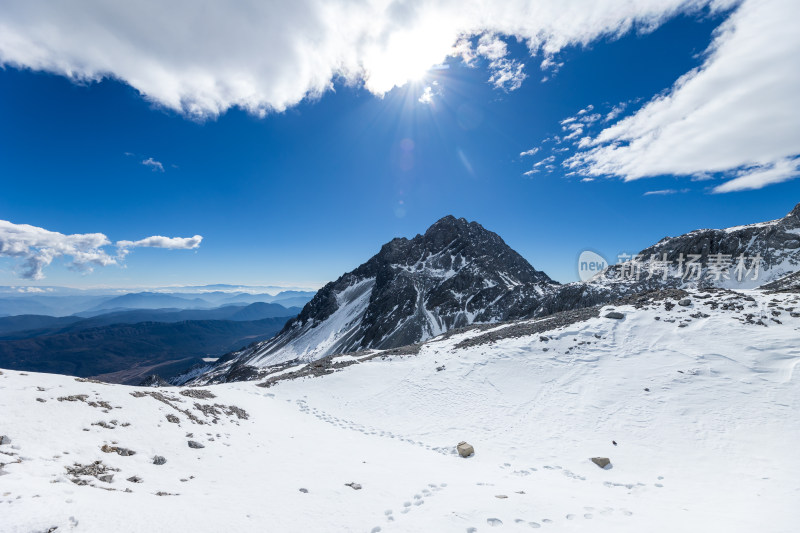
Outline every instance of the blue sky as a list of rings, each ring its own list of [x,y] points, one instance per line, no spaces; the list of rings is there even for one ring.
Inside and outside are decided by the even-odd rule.
[[[66,253],[42,267],[40,280],[21,279],[21,266],[32,251],[0,254],[0,285],[135,286],[217,283],[316,287],[367,260],[385,242],[396,236],[412,237],[446,214],[477,221],[501,236],[536,267],[560,281],[577,280],[576,258],[587,247],[614,259],[619,252],[635,252],[665,237],[704,227],[722,227],[779,218],[800,201],[800,182],[788,179],[796,175],[797,136],[783,153],[754,156],[735,165],[724,158],[680,166],[695,156],[654,148],[628,156],[594,151],[591,163],[568,166],[570,156],[591,150],[576,144],[582,136],[594,137],[623,119],[639,120],[658,94],[680,100],[676,80],[695,69],[710,71],[708,47],[741,6],[711,12],[707,9],[663,17],[654,31],[623,31],[621,36],[601,36],[562,47],[552,58],[562,66],[543,68],[526,43],[496,32],[484,38],[485,49],[505,42],[504,54],[440,58],[444,63],[379,95],[367,77],[359,82],[334,76],[333,88],[281,110],[243,109],[240,101],[198,114],[174,107],[167,96],[146,91],[119,73],[94,81],[69,79],[55,68],[9,59],[0,74],[0,219],[66,235],[103,233],[110,243],[162,236],[185,238],[202,235],[202,242],[138,243],[121,259],[112,244],[100,248],[110,260],[90,261],[91,272],[67,268],[73,258]],[[526,77],[516,89],[513,80],[500,88],[489,79],[503,69],[492,58],[523,66]],[[582,116],[599,115],[573,140],[562,140],[570,131],[562,121],[586,109]],[[743,176],[747,187],[724,192],[714,188]],[[750,126],[741,124],[743,145],[752,146]],[[619,103],[628,103],[619,116],[607,117]],[[469,40],[474,51],[481,51],[479,34]],[[536,164],[553,154],[552,169]],[[614,164],[617,175],[596,173]],[[796,118],[785,127],[800,134]],[[620,136],[616,141],[634,146],[637,142]],[[775,180],[782,164],[790,167]],[[419,101],[427,89],[431,101]],[[731,143],[720,137],[713,146]],[[534,156],[519,155],[536,148]]]

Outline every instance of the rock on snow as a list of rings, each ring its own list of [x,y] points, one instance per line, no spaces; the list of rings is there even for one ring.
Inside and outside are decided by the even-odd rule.
[[[51,530],[83,532],[134,531],[426,531],[447,532],[482,531],[494,525],[513,532],[539,527],[552,531],[635,532],[718,531],[794,532],[800,520],[797,443],[800,439],[800,381],[796,373],[800,320],[788,314],[800,308],[797,294],[719,293],[686,307],[655,302],[614,307],[626,320],[597,317],[525,335],[519,323],[437,337],[422,345],[417,354],[391,352],[319,377],[281,381],[265,389],[250,381],[207,387],[214,397],[189,397],[176,388],[151,389],[77,381],[73,377],[5,371],[0,376],[0,429],[13,443],[0,447],[0,530],[9,533]],[[462,462],[452,444],[466,437],[480,446],[480,453]],[[601,469],[586,458],[613,457],[614,469]],[[137,454],[102,453],[103,447],[136,450]],[[188,448],[187,437],[205,446],[202,451]],[[166,422],[167,413],[180,415],[181,425]],[[36,401],[81,396],[81,401]],[[362,488],[356,491],[346,485],[355,479]],[[250,416],[235,416],[238,408]]]

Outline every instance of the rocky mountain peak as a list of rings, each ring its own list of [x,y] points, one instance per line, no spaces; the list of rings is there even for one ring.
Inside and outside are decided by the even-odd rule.
[[[217,374],[225,374],[224,380],[237,378],[251,369],[296,359],[313,360],[335,353],[343,353],[372,348],[394,348],[422,341],[451,329],[477,323],[487,323],[527,316],[537,307],[543,294],[558,284],[542,272],[538,271],[494,233],[474,222],[448,215],[411,239],[396,238],[382,246],[380,252],[352,271],[325,285],[292,321],[274,338],[233,355],[235,361],[227,360]]]
[[[786,215],[785,219],[794,219],[794,221],[798,224],[800,224],[800,203],[799,203]]]

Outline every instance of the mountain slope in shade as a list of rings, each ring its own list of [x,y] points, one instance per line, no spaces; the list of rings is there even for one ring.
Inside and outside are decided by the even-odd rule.
[[[286,321],[287,316],[253,321],[201,320],[170,323],[146,322],[134,324],[117,324],[78,331],[23,339],[0,341],[0,367],[25,371],[51,372],[83,377],[100,376],[107,381],[127,383],[138,383],[157,368],[159,373],[165,376],[176,374],[205,357],[217,357],[245,344],[266,339],[278,332]],[[163,366],[168,363],[175,363],[168,369]]]
[[[527,316],[537,305],[538,299],[558,285],[545,274],[535,269],[496,234],[485,229],[478,223],[447,216],[436,222],[426,232],[411,239],[397,238],[384,245],[379,252],[365,263],[322,288],[296,318],[287,323],[279,335],[269,341],[251,346],[231,356],[214,368],[209,376],[222,380],[235,379],[248,369],[297,359],[312,360],[334,353],[341,353],[370,348],[390,348],[416,343],[455,328],[475,323],[489,323]]]

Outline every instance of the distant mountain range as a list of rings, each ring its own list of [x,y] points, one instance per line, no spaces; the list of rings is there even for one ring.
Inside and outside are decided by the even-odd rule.
[[[501,238],[476,223],[448,216],[438,221],[423,234],[409,239],[395,239],[382,247],[379,253],[351,272],[324,286],[293,320],[273,338],[233,352],[208,367],[199,377],[193,372],[194,384],[258,378],[267,368],[293,361],[313,361],[329,355],[372,349],[386,349],[417,343],[448,331],[475,323],[490,323],[534,317],[610,302],[629,295],[668,288],[708,287],[751,288],[768,283],[797,284],[795,272],[800,271],[800,203],[788,215],[778,220],[719,230],[697,230],[681,236],[664,239],[637,254],[633,261],[608,267],[589,281],[561,285],[536,269],[503,242]],[[737,260],[745,267],[738,273]]]
[[[85,318],[75,315],[67,317],[55,317],[36,315],[24,315],[9,317],[0,317],[0,341],[34,337],[52,334],[73,332],[96,327],[119,324],[133,324],[141,322],[152,322],[171,323],[189,320],[217,320],[250,321],[268,318],[295,316],[301,309],[297,307],[286,308],[279,304],[259,302],[247,305],[229,305],[212,309],[183,310],[175,309],[148,309],[117,311]]]
[[[135,309],[158,309],[162,308],[183,309],[210,309],[229,304],[277,303],[287,307],[301,307],[313,297],[314,292],[289,290],[275,294],[261,293],[216,291],[200,292],[162,292],[150,291],[121,294],[55,294],[36,292],[15,293],[10,291],[0,292],[0,317],[31,314],[61,317],[75,314],[86,317],[116,311]]]
[[[201,362],[204,357],[215,358],[245,344],[270,338],[291,318],[300,311],[300,307],[286,307],[277,303],[239,303],[239,295],[227,293],[211,296],[216,303],[234,301],[209,308],[134,308],[141,306],[212,306],[207,300],[182,298],[174,295],[154,293],[137,293],[105,299],[87,312],[72,316],[24,315],[0,317],[0,368],[61,373],[87,377],[101,377],[108,381],[137,384],[146,376],[155,372],[168,377]],[[290,293],[282,301],[304,301],[302,294]],[[246,295],[255,299],[260,295]],[[24,302],[26,298],[14,298]]]

